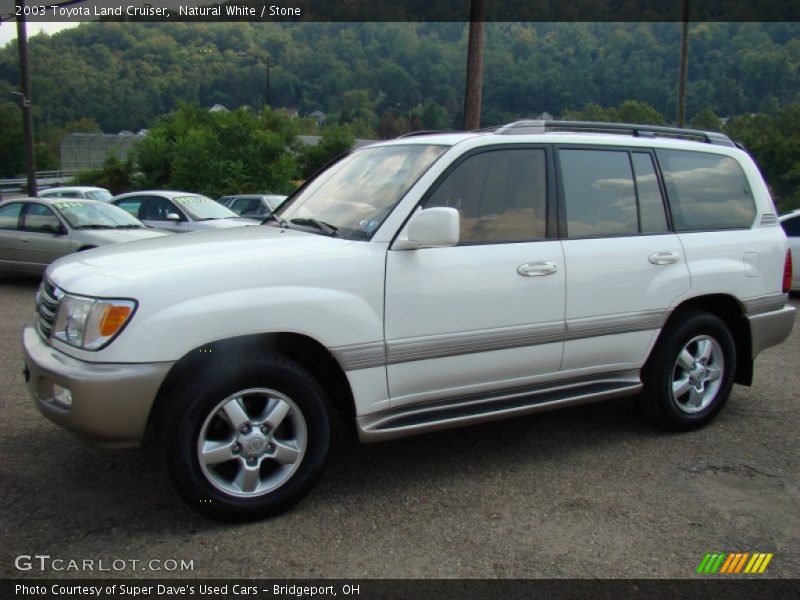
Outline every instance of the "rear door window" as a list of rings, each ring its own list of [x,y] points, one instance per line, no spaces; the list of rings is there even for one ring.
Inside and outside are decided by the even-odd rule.
[[[3,206],[0,210],[0,229],[17,229],[22,208],[22,203],[14,203]]]
[[[135,217],[140,218],[140,209],[146,197],[136,196],[122,199],[113,203],[130,214]]]
[[[561,149],[559,155],[567,234],[568,238],[605,236],[634,235],[639,233],[636,193],[631,162],[628,151],[585,149]]]

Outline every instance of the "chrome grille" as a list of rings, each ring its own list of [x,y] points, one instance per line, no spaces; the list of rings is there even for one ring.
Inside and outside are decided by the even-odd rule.
[[[59,304],[64,292],[45,278],[42,282],[36,295],[36,308],[37,314],[36,327],[40,335],[47,340],[51,336]]]

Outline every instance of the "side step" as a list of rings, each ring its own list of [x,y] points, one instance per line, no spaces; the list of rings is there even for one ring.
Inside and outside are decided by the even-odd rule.
[[[401,407],[359,417],[357,423],[360,439],[365,442],[386,440],[466,425],[490,421],[588,403],[637,393],[643,387],[637,370],[613,373],[522,388],[517,388]]]

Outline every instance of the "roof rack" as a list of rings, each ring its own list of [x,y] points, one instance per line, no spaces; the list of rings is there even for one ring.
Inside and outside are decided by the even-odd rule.
[[[419,131],[414,131],[397,136],[397,139],[402,138],[418,136],[426,135],[445,134],[455,133],[454,131],[436,130],[417,130]]]
[[[673,127],[633,124],[601,122],[524,120],[504,125],[494,129],[494,133],[503,135],[526,134],[538,134],[552,131],[608,133],[650,138],[661,137],[668,137],[693,140],[711,144],[734,147],[737,145],[727,136],[721,133]]]

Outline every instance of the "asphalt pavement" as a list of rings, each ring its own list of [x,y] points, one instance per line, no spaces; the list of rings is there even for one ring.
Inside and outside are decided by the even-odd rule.
[[[222,525],[206,519],[187,508],[172,490],[155,447],[111,452],[89,448],[38,414],[23,385],[20,330],[32,312],[37,280],[0,279],[0,577],[32,577],[497,578],[581,577],[690,578],[707,552],[774,552],[764,577],[800,578],[800,462],[798,458],[800,324],[788,341],[757,358],[754,387],[736,386],[725,409],[709,427],[689,434],[666,433],[642,421],[626,399],[368,446],[341,435],[322,481],[302,503],[281,517],[244,525]],[[70,561],[94,560],[95,571],[71,569]],[[50,555],[30,565],[16,557]],[[191,568],[172,570],[173,561],[191,561]],[[112,570],[97,573],[100,563]]]

